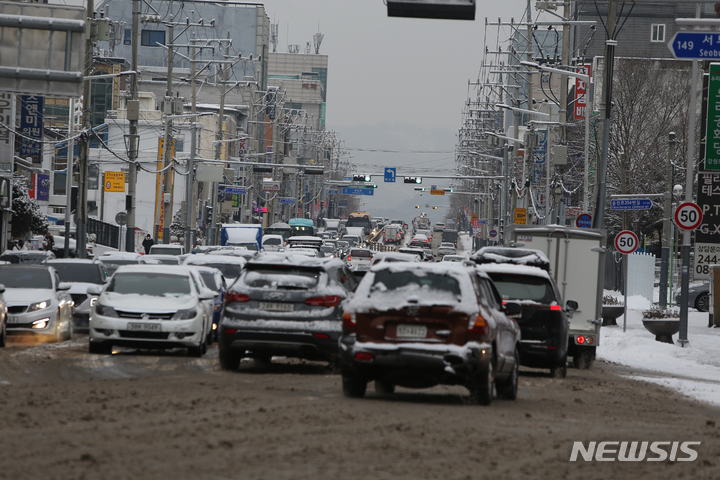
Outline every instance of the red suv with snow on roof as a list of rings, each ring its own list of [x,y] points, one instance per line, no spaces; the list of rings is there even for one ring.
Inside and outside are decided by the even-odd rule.
[[[456,264],[388,263],[382,262],[371,268],[359,285],[353,298],[347,305],[344,315],[340,351],[343,391],[346,396],[363,397],[368,382],[374,380],[378,393],[392,393],[396,385],[413,388],[427,388],[438,384],[463,385],[470,389],[472,400],[487,405],[492,401],[495,385],[501,398],[515,399],[517,394],[520,332],[518,326],[505,313],[520,313],[518,304],[503,305],[490,279],[474,269]]]

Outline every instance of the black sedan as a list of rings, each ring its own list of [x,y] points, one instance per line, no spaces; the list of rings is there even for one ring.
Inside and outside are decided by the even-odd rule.
[[[357,280],[340,259],[329,259],[277,253],[259,255],[248,262],[238,279],[227,292],[219,329],[219,358],[223,369],[235,370],[243,357],[248,356],[260,361],[269,362],[273,356],[282,356],[327,361],[333,364],[337,357],[344,302],[351,296],[357,285]]]

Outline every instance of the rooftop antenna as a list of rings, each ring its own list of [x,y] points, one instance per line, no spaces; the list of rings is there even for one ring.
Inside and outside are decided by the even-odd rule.
[[[279,29],[279,24],[277,23],[274,23],[270,24],[270,41],[273,47],[273,53],[276,53],[277,49],[277,45],[279,41],[279,37],[278,33]]]
[[[320,28],[318,23],[318,33],[314,34],[313,37],[313,41],[315,50],[315,54],[319,54],[319,49],[324,37],[324,34],[320,33]]]

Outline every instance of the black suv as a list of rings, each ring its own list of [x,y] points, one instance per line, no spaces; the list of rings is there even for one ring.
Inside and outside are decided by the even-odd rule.
[[[520,303],[523,312],[515,318],[521,330],[520,355],[520,364],[533,368],[549,368],[552,376],[562,378],[566,376],[567,368],[569,316],[578,307],[574,301],[568,301],[565,309],[561,304],[561,298],[555,282],[550,274],[550,262],[541,251],[529,249],[494,247],[483,247],[469,258],[479,265],[477,269],[487,274],[493,281],[503,300]]]

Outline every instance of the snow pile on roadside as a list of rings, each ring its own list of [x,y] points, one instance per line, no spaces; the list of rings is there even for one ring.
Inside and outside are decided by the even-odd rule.
[[[655,341],[654,336],[643,327],[642,320],[642,311],[650,308],[650,302],[640,296],[633,296],[628,298],[627,332],[622,332],[623,315],[617,319],[619,327],[602,327],[601,332],[601,341],[597,353],[599,359],[647,371],[634,378],[663,385],[700,400],[720,405],[720,357],[717,353],[720,346],[720,329],[708,328],[708,314],[689,309],[688,330],[689,347],[681,348],[678,344],[672,345]],[[618,298],[622,303],[622,297],[616,292],[604,292]],[[678,337],[677,333],[672,339],[676,342]],[[657,376],[647,376],[648,372]]]

